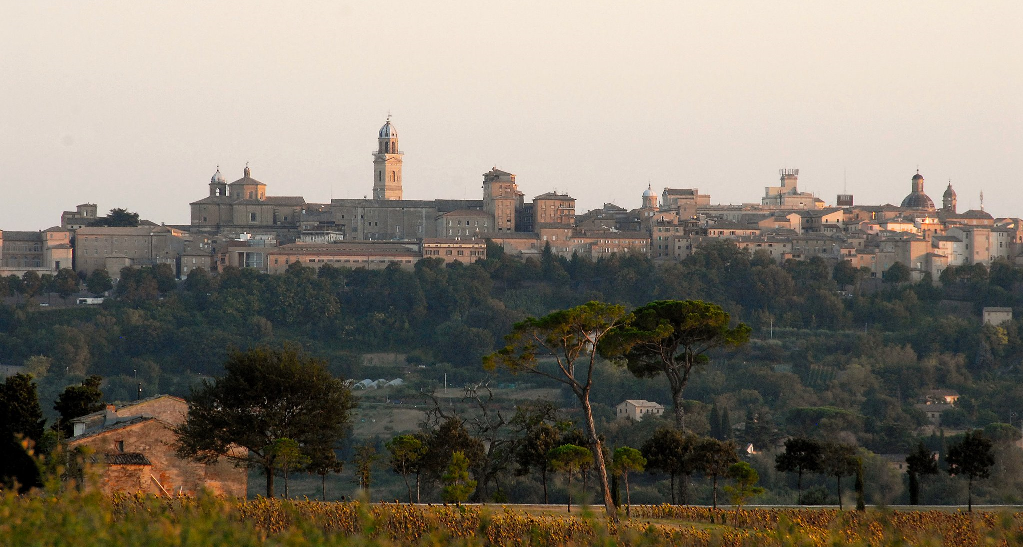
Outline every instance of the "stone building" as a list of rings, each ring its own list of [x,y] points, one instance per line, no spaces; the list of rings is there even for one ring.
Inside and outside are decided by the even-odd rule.
[[[36,232],[30,231],[0,231],[0,275],[6,276],[13,275],[20,277],[31,270],[39,275],[54,274],[62,268],[71,268],[73,264],[73,250],[70,243],[70,232],[58,227],[52,227],[46,230]]]
[[[467,209],[465,210],[458,210],[440,214],[437,218],[437,235],[443,238],[470,237],[484,237],[494,232],[494,217],[488,211]]]
[[[344,233],[347,241],[402,241],[415,240],[427,237],[438,237],[438,216],[455,211],[482,210],[482,200],[376,200],[354,199],[333,199],[331,203],[331,212],[336,229]]]
[[[266,184],[253,178],[250,168],[245,166],[242,178],[228,184],[218,168],[209,181],[209,196],[191,203],[191,231],[215,233],[238,234],[255,230],[271,230],[282,240],[293,240],[297,237],[301,220],[306,203],[303,197],[266,196]]]
[[[533,200],[533,223],[535,227],[547,224],[555,224],[567,226],[575,226],[575,199],[565,194],[559,194],[555,192],[549,192],[536,196]]]
[[[767,207],[794,209],[815,209],[820,208],[825,204],[818,198],[814,197],[812,193],[798,191],[798,179],[799,169],[779,169],[780,181],[780,186],[765,187],[765,193],[761,201],[762,206]]]
[[[616,417],[620,419],[629,418],[637,421],[651,415],[655,416],[662,415],[664,411],[664,406],[657,403],[644,400],[626,400],[616,406]]]
[[[494,217],[494,232],[501,233],[519,231],[517,211],[522,210],[524,203],[524,194],[518,190],[515,180],[515,175],[498,169],[495,165],[491,171],[483,174],[483,210]]]
[[[61,215],[61,228],[71,231],[73,231],[86,226],[97,219],[98,213],[98,208],[96,204],[87,203],[77,205],[75,211],[64,211]]]
[[[183,423],[187,415],[187,403],[180,398],[162,395],[119,406],[107,405],[106,409],[73,420],[73,435],[68,441],[69,449],[88,449],[90,461],[98,466],[100,489],[107,494],[116,492],[153,494],[157,496],[192,495],[207,490],[219,495],[245,497],[247,490],[247,470],[235,466],[224,459],[215,464],[209,465],[180,458],[175,452],[177,437],[174,428]]]
[[[71,268],[73,259],[69,230],[57,227],[52,227],[42,231],[0,231],[0,275],[6,276],[11,275],[21,276],[28,271],[34,271],[41,275],[46,273],[53,274],[62,268]]]
[[[84,227],[77,231],[75,241],[75,267],[77,271],[88,274],[97,269],[106,269],[111,276],[116,278],[121,268],[127,266],[139,267],[160,264],[171,264],[177,273],[177,263],[184,250],[184,232],[170,227],[158,226],[141,226],[137,227]]]
[[[477,260],[486,260],[486,240],[466,238],[462,239],[444,238],[425,238],[422,243],[422,258],[438,258],[443,259],[445,263],[460,262],[467,264],[473,263]]]
[[[660,211],[665,212],[673,212],[677,213],[680,219],[687,220],[695,218],[698,212],[698,208],[702,208],[710,205],[710,195],[706,194],[700,194],[697,188],[684,189],[668,188],[663,188],[660,206]]]
[[[406,269],[412,269],[422,256],[418,244],[411,242],[356,242],[350,241],[331,245],[300,244],[289,244],[270,249],[266,253],[266,272],[273,274],[283,273],[293,263],[300,262],[305,266],[319,268],[326,264],[336,267],[376,269],[383,269],[392,264],[396,264]]]

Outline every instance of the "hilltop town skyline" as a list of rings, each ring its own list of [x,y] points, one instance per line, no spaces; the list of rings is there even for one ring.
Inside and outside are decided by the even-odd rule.
[[[572,195],[582,206],[576,207],[579,213],[600,209],[605,204],[613,204],[627,209],[635,209],[643,205],[643,191],[652,187],[659,196],[663,190],[681,185],[663,185],[659,187],[650,179],[646,184],[623,184],[611,195],[622,196],[621,202],[601,199],[602,194],[591,192],[574,195],[549,184],[544,186],[544,178],[522,181],[522,190],[527,194],[540,194],[551,191]],[[814,179],[812,173],[809,184],[804,177],[799,181],[799,190],[821,201],[820,206],[841,207],[836,198],[841,194],[854,196],[856,205],[888,205],[899,206],[903,199],[908,180],[915,179],[914,174],[920,175],[922,170],[918,167],[905,177],[885,176],[891,183],[881,185],[884,192],[871,192],[866,195],[880,194],[888,197],[885,201],[865,202],[850,188],[847,180],[843,180],[842,187],[833,195],[823,195],[814,189]],[[975,209],[990,212],[993,204],[996,211],[1002,209],[1005,201],[1001,195],[994,196],[989,193],[986,202],[982,188],[975,197],[962,191],[964,185],[969,191],[973,186],[956,183],[950,179],[943,181],[930,179],[930,183],[923,193],[935,193],[934,203],[940,203],[940,196],[947,184],[955,187],[963,210]],[[741,200],[728,202],[715,199],[713,187],[701,189],[701,193],[708,196],[711,204],[725,206],[756,206],[762,203],[765,188],[776,185],[775,172],[780,173],[794,169],[798,173],[801,169],[797,166],[786,166],[766,170],[764,179],[736,186],[744,190],[749,190],[750,194],[741,196]],[[414,182],[399,184],[406,194],[405,199],[427,200],[446,199],[479,199],[479,188],[463,188],[461,195],[450,195],[451,188],[443,185],[430,185],[426,189]],[[373,186],[372,159],[364,159],[363,164],[367,174],[365,180],[343,186],[345,190],[342,195],[334,195],[332,186],[331,194],[326,200],[306,199],[307,203],[321,203],[328,204],[335,199],[380,199],[369,189]],[[171,219],[155,218],[146,219],[159,224],[188,226],[189,219],[178,219],[178,215],[173,215]],[[189,197],[201,196],[202,188],[209,180],[205,180],[192,187],[182,187]],[[145,211],[145,206],[134,209],[119,203],[100,206],[100,214],[114,208]],[[217,164],[214,171],[218,174],[226,172],[229,181],[236,179],[230,166]],[[285,181],[270,181],[266,175],[260,175],[260,179],[270,182],[276,189],[297,187]],[[45,219],[40,223],[21,229],[40,230],[58,224]],[[237,175],[246,178],[253,162],[245,161]],[[59,218],[57,211],[64,211],[69,205],[64,202],[54,202],[54,218]],[[991,213],[996,218],[1023,217],[1023,212],[1002,215]],[[491,168],[503,170],[510,167],[495,163]],[[404,164],[404,171],[418,172],[409,164]],[[387,126],[391,126],[392,115],[388,114],[385,119]],[[22,228],[12,223],[4,229],[17,229]],[[94,200],[85,199],[84,203],[94,203]],[[306,194],[294,194],[308,199]],[[271,173],[276,173],[274,169],[267,169]],[[403,156],[406,147],[402,145]],[[844,171],[843,178],[848,178]],[[628,190],[635,190],[629,195]]]
[[[479,193],[479,175],[494,166],[516,173],[527,191],[556,189],[577,197],[580,212],[611,202],[631,209],[645,187],[701,188],[717,203],[755,202],[778,168],[800,167],[802,188],[829,202],[845,190],[860,203],[897,203],[908,179],[919,167],[933,193],[952,179],[963,208],[978,208],[980,191],[995,217],[1023,215],[1023,194],[1015,190],[1023,164],[1023,106],[1016,91],[1023,87],[1022,5],[1012,1],[969,4],[867,2],[844,6],[784,2],[724,5],[666,2],[637,5],[520,3],[504,6],[451,2],[387,6],[354,4],[253,5],[228,2],[145,6],[123,3],[8,6],[0,26],[0,47],[14,54],[1,59],[0,185],[9,192],[0,205],[3,229],[47,228],[66,207],[88,202],[137,211],[144,217],[172,224],[188,223],[187,200],[201,191],[217,165],[233,180],[247,163],[280,195],[300,195],[313,202],[366,196],[374,131],[390,111],[403,134],[406,199],[468,199]]]

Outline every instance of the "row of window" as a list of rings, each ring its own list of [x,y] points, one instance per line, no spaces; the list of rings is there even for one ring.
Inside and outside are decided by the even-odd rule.
[[[41,261],[37,259],[5,259],[3,264],[7,267],[41,267]]]

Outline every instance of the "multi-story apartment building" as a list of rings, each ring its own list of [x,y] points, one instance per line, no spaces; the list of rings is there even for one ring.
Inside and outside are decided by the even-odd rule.
[[[499,169],[495,166],[492,170],[483,175],[483,210],[493,216],[493,232],[498,233],[513,232],[517,231],[517,213],[524,205],[524,194],[517,189],[515,181],[515,175]]]
[[[560,194],[556,192],[548,192],[537,196],[533,200],[533,219],[535,227],[551,224],[570,226],[575,226],[575,199],[565,194]]]

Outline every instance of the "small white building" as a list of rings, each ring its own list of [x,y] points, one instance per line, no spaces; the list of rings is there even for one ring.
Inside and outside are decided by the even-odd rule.
[[[644,400],[627,400],[616,406],[616,417],[620,419],[625,418],[630,418],[638,421],[649,415],[661,415],[664,411],[664,407],[657,403]]]
[[[1006,322],[1012,321],[1012,307],[983,307],[983,323],[998,326]]]

